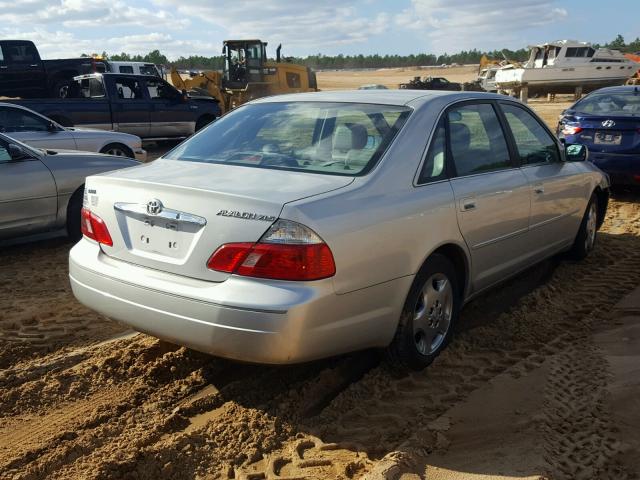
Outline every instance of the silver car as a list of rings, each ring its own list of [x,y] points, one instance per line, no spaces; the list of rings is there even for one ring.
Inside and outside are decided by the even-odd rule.
[[[592,249],[608,203],[607,176],[585,160],[587,150],[581,145],[563,146],[529,108],[508,97],[485,93],[391,90],[307,93],[258,99],[228,114],[152,164],[87,178],[83,217],[84,237],[70,252],[70,280],[76,297],[89,307],[151,335],[222,357],[273,364],[300,362],[371,347],[386,348],[392,360],[403,367],[419,369],[429,364],[449,341],[462,304],[493,285],[552,255],[566,251],[580,259]]]
[[[82,206],[85,176],[137,165],[135,160],[106,155],[82,152],[62,152],[34,149],[0,133],[0,241],[39,233],[66,229],[68,234],[73,237],[80,238],[80,214]]]
[[[36,148],[63,149],[105,153],[110,155],[130,157],[140,161],[146,161],[147,153],[142,147],[142,143],[139,137],[125,133],[86,128],[64,127],[52,120],[27,108],[21,106],[0,102],[0,131],[19,141]]]

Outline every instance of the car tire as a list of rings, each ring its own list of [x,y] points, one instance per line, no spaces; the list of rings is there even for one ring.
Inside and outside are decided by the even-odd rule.
[[[112,143],[103,147],[100,151],[100,153],[118,156],[131,158],[135,158],[133,151],[127,146],[123,144],[119,143]]]
[[[598,221],[598,203],[597,196],[593,194],[588,204],[573,245],[568,255],[575,260],[582,260],[592,251],[595,245],[597,237]]]
[[[81,211],[83,204],[84,187],[78,188],[70,198],[67,208],[66,228],[68,237],[74,241],[78,241],[82,237],[81,226]]]
[[[434,253],[425,263],[416,276],[405,302],[395,336],[387,350],[387,359],[392,369],[402,371],[421,370],[430,365],[451,339],[454,325],[458,319],[461,302],[461,294],[454,265],[447,257]]]

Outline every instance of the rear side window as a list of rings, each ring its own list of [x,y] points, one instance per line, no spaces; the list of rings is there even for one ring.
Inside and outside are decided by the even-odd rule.
[[[556,162],[560,160],[559,152],[555,141],[551,136],[531,114],[523,109],[514,105],[502,104],[502,109],[504,113],[515,142],[521,164],[526,165]]]
[[[134,73],[133,67],[131,66],[120,66],[119,69],[119,73],[132,74]]]
[[[448,111],[447,116],[449,131],[450,151],[457,175],[461,176],[508,168],[511,167],[509,154],[504,134],[495,111],[491,104],[469,104],[458,107],[454,107]]]
[[[122,78],[115,81],[116,92],[119,99],[124,100],[137,100],[144,99],[142,89],[139,81],[129,78]]]
[[[446,135],[444,120],[441,119],[432,138],[427,155],[420,174],[419,179],[420,184],[441,179],[445,176]]]

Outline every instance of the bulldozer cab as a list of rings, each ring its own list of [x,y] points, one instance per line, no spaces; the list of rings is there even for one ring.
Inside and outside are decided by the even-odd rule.
[[[267,43],[259,40],[228,40],[223,43],[224,68],[223,75],[224,87],[231,89],[245,89],[249,83],[260,83],[264,82],[264,74],[263,70],[266,59],[266,47]]]

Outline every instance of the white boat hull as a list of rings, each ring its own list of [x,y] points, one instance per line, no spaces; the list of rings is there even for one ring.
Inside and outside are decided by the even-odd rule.
[[[638,67],[627,64],[622,65],[600,64],[594,63],[589,65],[579,66],[550,67],[540,68],[519,68],[499,70],[496,74],[496,84],[499,89],[504,90],[519,88],[527,84],[530,93],[572,93],[578,86],[582,87],[584,93],[607,86],[621,85],[634,74]]]

